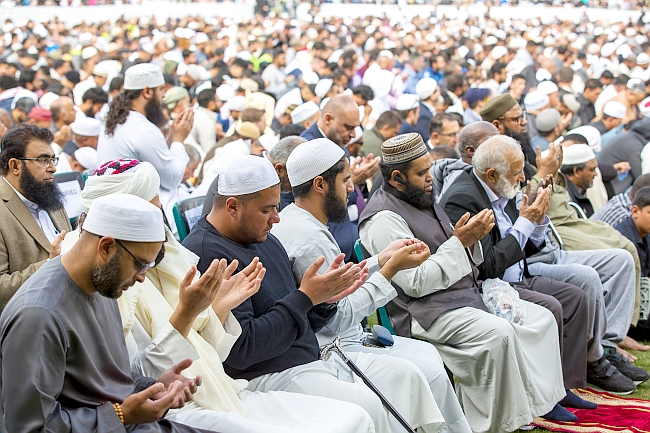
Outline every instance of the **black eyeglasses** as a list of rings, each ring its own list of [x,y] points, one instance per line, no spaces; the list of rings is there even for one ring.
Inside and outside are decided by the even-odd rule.
[[[133,258],[137,265],[137,274],[144,274],[151,269],[155,267],[163,260],[165,253],[164,244],[153,262],[146,263],[142,263],[135,255],[128,250],[120,240],[116,239],[115,238],[115,242],[129,254]],[[97,236],[102,240],[103,236]]]
[[[521,115],[516,117],[509,117],[503,116],[501,117],[505,120],[511,120],[520,125],[521,125],[523,121],[526,121],[526,116],[527,118],[526,111],[523,111]]]
[[[59,157],[44,157],[28,158],[23,157],[19,158],[15,158],[22,161],[35,161],[41,168],[45,168],[52,164],[56,167],[57,166],[59,161]]]

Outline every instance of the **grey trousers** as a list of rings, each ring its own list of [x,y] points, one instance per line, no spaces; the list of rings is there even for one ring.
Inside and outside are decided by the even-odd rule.
[[[587,296],[590,341],[588,351],[588,362],[595,362],[603,356],[602,345],[613,347],[625,338],[631,323],[634,308],[635,294],[635,275],[633,258],[626,250],[604,249],[602,250],[574,251],[562,251],[555,264],[537,263],[529,264],[529,272],[534,275],[539,275],[572,284],[581,288]]]
[[[565,389],[585,388],[586,384],[587,372],[587,305],[585,293],[574,285],[542,277],[537,276],[530,278],[525,278],[519,283],[511,283],[518,291],[521,299],[540,305],[550,310],[555,317],[558,327],[560,338],[560,352],[562,356],[562,366]]]

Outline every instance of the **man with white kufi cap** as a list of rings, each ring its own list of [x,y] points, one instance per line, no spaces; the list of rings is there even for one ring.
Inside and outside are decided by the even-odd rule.
[[[291,118],[293,124],[297,124],[302,126],[306,129],[310,129],[308,128],[317,121],[320,116],[320,108],[314,101],[309,101],[296,107],[290,114]]]
[[[436,113],[435,104],[437,103],[440,93],[437,82],[432,78],[426,77],[423,78],[416,84],[415,89],[417,95],[420,101],[420,114],[415,127],[416,130],[421,136],[426,137],[429,133],[429,124],[431,119]]]
[[[447,379],[441,358],[432,345],[396,336],[393,347],[369,348],[363,344],[367,337],[359,323],[364,316],[387,303],[398,294],[389,282],[399,270],[416,267],[429,257],[428,249],[415,240],[405,239],[397,241],[368,260],[371,275],[358,291],[339,301],[337,312],[327,325],[316,334],[320,345],[326,345],[338,336],[349,354],[383,355],[379,361],[365,368],[364,372],[394,405],[409,407],[407,421],[425,431],[433,430],[444,417],[447,432],[471,432],[470,428],[454,395],[453,387]],[[295,278],[299,282],[311,264],[322,255],[326,258],[319,271],[324,273],[342,251],[327,228],[327,223],[340,222],[347,212],[347,196],[354,189],[349,180],[350,166],[341,148],[325,138],[310,141],[294,150],[287,161],[287,170],[296,202],[286,207],[280,214],[280,221],[271,231],[282,243],[289,256]],[[398,378],[386,372],[402,369],[412,369],[416,366],[423,372],[429,383],[410,382],[411,389],[407,392]],[[415,254],[408,259],[401,254],[413,248]],[[405,401],[398,395],[411,395],[410,401]],[[402,363],[403,358],[412,363]]]
[[[93,66],[91,77],[90,76],[85,80],[78,83],[73,90],[73,97],[75,105],[80,106],[83,102],[82,98],[86,91],[91,88],[104,86],[106,84],[110,71],[110,61],[102,61]]]
[[[77,147],[92,147],[93,149],[97,149],[98,141],[101,129],[101,122],[95,118],[87,117],[78,117],[70,126],[73,136],[73,140]]]
[[[213,208],[209,214],[199,220],[182,244],[200,257],[196,268],[204,272],[213,259],[239,260],[238,272],[257,257],[265,265],[266,272],[259,291],[232,312],[241,324],[242,332],[224,364],[225,370],[232,378],[249,380],[248,390],[263,392],[277,390],[329,397],[358,404],[367,411],[378,433],[389,432],[388,414],[375,394],[362,383],[355,382],[349,370],[335,356],[326,361],[319,361],[319,348],[314,329],[324,327],[336,313],[336,302],[361,285],[367,276],[367,268],[363,265],[347,264],[341,267],[342,259],[338,258],[331,270],[320,276],[316,273],[325,261],[321,258],[309,269],[298,288],[294,278],[289,259],[280,242],[269,231],[279,220],[276,208],[280,200],[280,181],[272,164],[266,159],[248,155],[235,159],[220,172]]]
[[[179,374],[192,362],[187,360],[162,374],[158,381],[132,372],[130,367],[116,301],[128,287],[144,280],[147,271],[158,263],[165,236],[164,224],[159,209],[139,197],[128,195],[115,195],[99,198],[88,212],[80,239],[70,252],[43,265],[15,295],[3,311],[0,350],[2,354],[2,383],[14,391],[2,396],[5,427],[12,432],[26,429],[51,430],[65,424],[74,430],[113,431],[123,430],[125,424],[134,431],[173,432],[200,432],[189,427],[160,419],[169,409],[183,407],[184,399],[196,392],[200,378],[188,379]],[[34,332],[48,338],[31,338]],[[148,400],[158,394],[156,401]]]
[[[595,127],[600,133],[602,135],[617,127],[622,123],[628,109],[621,103],[617,101],[611,100],[604,104],[602,116],[598,121],[590,123],[589,125]]]
[[[98,149],[98,164],[122,158],[128,158],[150,162],[160,174],[160,197],[165,208],[173,206],[189,158],[183,143],[191,131],[193,120],[193,112],[190,107],[174,119],[170,129],[173,138],[169,146],[160,128],[166,121],[162,108],[162,87],[164,83],[162,72],[155,64],[144,63],[132,66],[125,72],[124,91],[113,99],[107,116],[105,129],[99,138]]]
[[[414,127],[419,119],[420,113],[420,104],[418,96],[413,94],[403,94],[398,97],[395,108],[402,119],[402,123],[397,134],[401,134],[413,132],[417,132]]]

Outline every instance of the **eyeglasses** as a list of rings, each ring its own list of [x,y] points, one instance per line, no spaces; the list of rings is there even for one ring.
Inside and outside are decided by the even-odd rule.
[[[47,157],[27,158],[24,157],[20,158],[15,158],[22,161],[35,161],[41,168],[45,168],[52,164],[56,167],[57,166],[59,161],[59,157],[53,157],[51,158]]]
[[[151,269],[155,267],[163,260],[165,253],[164,244],[162,247],[154,261],[147,263],[143,263],[123,245],[121,241],[115,238],[116,243],[128,253],[134,260],[138,266],[137,270],[137,274],[144,274]],[[104,236],[98,236],[100,240]]]
[[[516,123],[521,125],[523,121],[526,121],[526,113],[524,110],[521,115],[516,117],[509,117],[503,116],[501,117],[505,120],[512,120]]]

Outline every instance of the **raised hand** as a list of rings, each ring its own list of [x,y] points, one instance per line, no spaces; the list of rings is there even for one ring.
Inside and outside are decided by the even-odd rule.
[[[66,234],[65,230],[58,234],[52,242],[51,245],[49,253],[49,258],[52,259],[59,256],[61,252],[61,245],[63,241]]]
[[[174,120],[172,125],[173,141],[184,142],[187,137],[190,133],[192,129],[194,118],[194,113],[192,108],[187,108],[178,116]]]
[[[257,257],[252,262],[241,271],[235,275],[230,275],[224,279],[212,303],[212,308],[220,319],[223,324],[231,310],[238,306],[247,299],[254,295],[259,289],[266,270]],[[231,264],[236,268],[238,263],[235,259]]]
[[[552,192],[552,186],[548,184],[545,188],[539,187],[536,196],[535,201],[529,204],[529,198],[527,194],[523,194],[520,210],[520,216],[527,219],[533,223],[543,224],[547,212],[550,205],[550,200]]]
[[[171,408],[175,401],[179,401],[184,396],[183,385],[180,381],[175,381],[166,388],[162,383],[156,383],[150,387],[138,393],[130,395],[121,404],[125,425],[151,423],[158,420]],[[154,401],[154,396],[157,397]]]
[[[181,392],[177,395],[175,400],[171,404],[170,408],[175,409],[183,407],[185,403],[191,401],[202,381],[201,375],[194,378],[187,378],[180,373],[190,367],[193,363],[191,359],[187,358],[165,371],[158,379],[157,383],[162,383],[167,390],[174,382],[181,382]],[[151,397],[152,400],[157,400],[164,397],[166,393],[162,392]]]
[[[354,185],[359,185],[363,183],[374,175],[378,169],[381,158],[378,157],[374,158],[372,153],[363,158],[357,157],[351,165],[351,179]]]
[[[425,243],[415,239],[404,240],[404,245],[393,253],[390,258],[381,269],[380,272],[386,279],[390,281],[396,273],[402,270],[414,268],[419,266],[430,257],[430,252],[429,248]]]
[[[555,176],[562,164],[563,152],[562,146],[554,143],[549,143],[548,154],[543,158],[541,148],[537,147],[536,150],[536,163],[538,170],[537,175],[541,178],[545,178],[549,175]]]
[[[367,277],[367,269],[365,261],[359,264],[354,265],[351,263],[341,265],[345,256],[341,253],[332,263],[324,274],[319,275],[318,271],[325,262],[325,258],[322,256],[315,261],[305,272],[299,289],[309,297],[313,305],[320,304],[324,302],[335,302],[339,299],[336,296],[347,290],[349,294],[360,287]]]
[[[464,247],[472,246],[483,238],[491,231],[495,224],[494,215],[492,209],[484,209],[473,217],[471,219],[469,213],[465,213],[459,220],[454,229],[454,236],[458,238]]]
[[[66,143],[70,141],[72,137],[72,131],[68,125],[63,125],[54,135],[54,140],[53,138],[54,143],[58,144],[59,146],[64,147]]]

